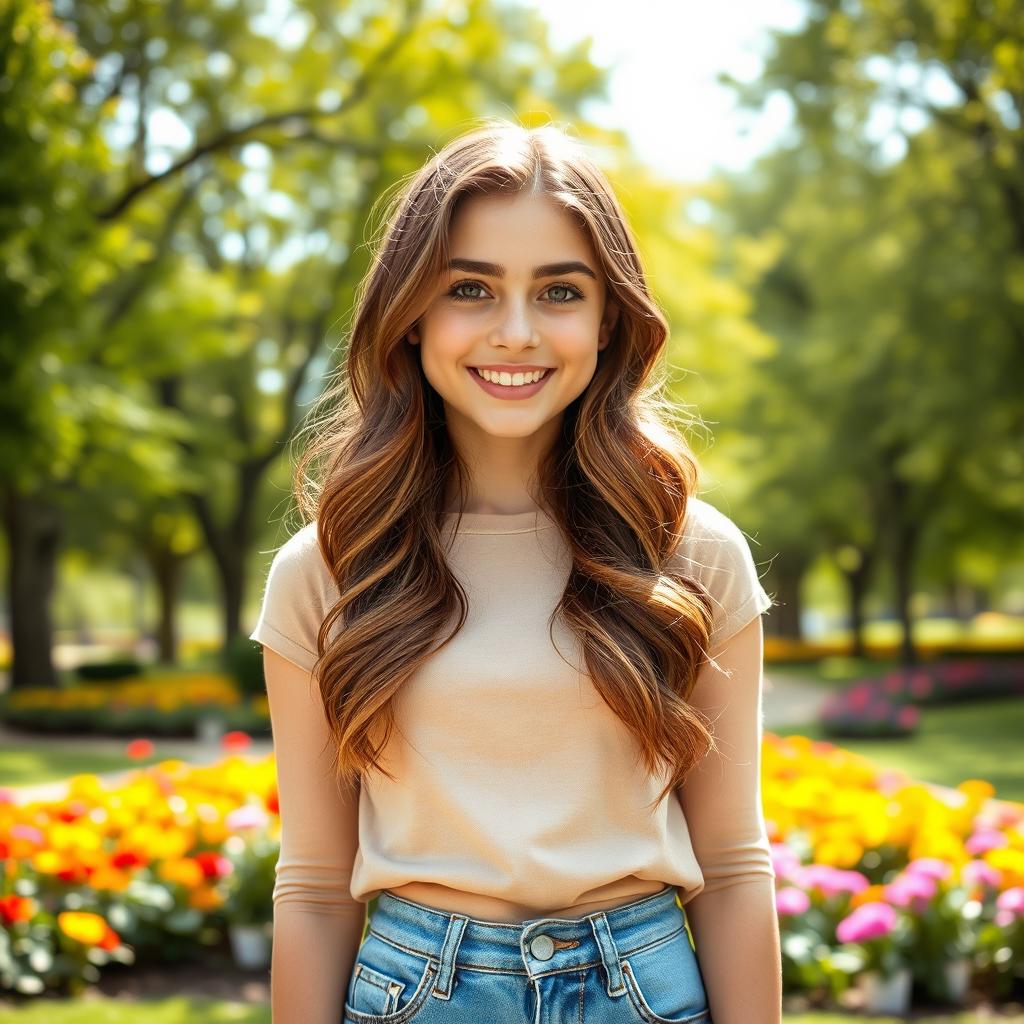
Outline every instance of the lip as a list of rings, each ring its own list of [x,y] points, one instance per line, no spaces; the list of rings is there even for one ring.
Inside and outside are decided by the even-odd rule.
[[[511,373],[520,372],[530,372],[540,370],[548,370],[553,368],[546,366],[527,364],[480,364],[471,368],[476,369],[486,369],[495,372],[507,372]]]
[[[553,368],[545,368],[537,367],[537,369],[547,369],[548,371],[540,380],[532,384],[519,386],[495,384],[485,380],[474,371],[475,368],[467,367],[467,372],[470,376],[485,392],[494,397],[513,401],[527,399],[540,391],[555,372]],[[524,372],[524,368],[520,368],[518,372]]]

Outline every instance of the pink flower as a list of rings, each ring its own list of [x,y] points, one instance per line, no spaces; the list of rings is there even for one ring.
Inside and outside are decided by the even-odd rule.
[[[27,824],[14,824],[10,830],[11,837],[27,840],[41,846],[45,843],[45,837],[42,831],[35,827]]]
[[[231,812],[226,816],[225,821],[227,828],[233,831],[238,831],[253,828],[262,828],[268,823],[269,819],[263,808],[253,804],[244,804]]]
[[[884,887],[885,897],[897,906],[907,908],[920,912],[924,905],[933,898],[937,890],[937,884],[935,880],[926,874],[908,872],[899,876]]]
[[[934,879],[944,879],[952,875],[952,868],[949,863],[938,858],[926,858],[922,857],[914,860],[907,865],[906,871],[924,875]]]
[[[838,923],[836,930],[836,935],[840,942],[864,942],[890,934],[897,924],[897,913],[893,907],[886,903],[878,901],[872,901],[860,905]]]
[[[1011,914],[1015,917],[1024,916],[1024,887],[1017,886],[1005,890],[996,898],[996,906],[998,911]]]
[[[962,866],[961,871],[961,881],[968,886],[983,886],[995,889],[999,887],[1002,877],[1001,872],[994,868],[983,860],[975,859]]]
[[[800,867],[799,855],[790,847],[784,843],[771,843],[771,856],[777,877],[781,879],[789,879]]]
[[[814,888],[827,897],[842,893],[855,893],[869,887],[869,880],[863,875],[856,871],[840,869],[824,864],[812,864],[801,867],[793,876],[793,881],[805,888]]]
[[[810,899],[806,892],[792,886],[786,886],[776,891],[776,909],[779,916],[800,915],[807,911],[810,905]]]
[[[910,692],[913,697],[918,698],[926,698],[932,695],[934,688],[934,684],[930,677],[923,673],[916,673],[912,678],[910,686]]]
[[[973,833],[966,841],[964,845],[967,852],[974,857],[994,849],[1005,847],[1009,841],[1005,834],[995,829],[983,827]]]
[[[910,705],[906,705],[900,709],[897,715],[897,724],[903,728],[912,728],[918,724],[920,717],[920,711],[916,706]]]
[[[848,692],[848,700],[851,707],[855,709],[862,709],[868,704],[873,695],[871,687],[867,683],[862,683],[857,685]]]

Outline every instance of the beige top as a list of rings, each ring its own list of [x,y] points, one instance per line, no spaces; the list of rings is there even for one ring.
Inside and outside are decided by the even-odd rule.
[[[726,758],[717,755],[711,780],[705,763],[687,803],[690,778],[651,813],[645,808],[668,780],[645,772],[632,735],[602,700],[585,672],[575,637],[556,619],[549,634],[549,618],[565,587],[570,566],[569,550],[555,522],[538,511],[516,514],[464,513],[448,558],[469,599],[469,616],[461,631],[414,674],[396,697],[396,725],[382,758],[397,782],[376,771],[364,774],[357,799],[332,807],[333,783],[311,788],[286,766],[304,756],[286,704],[272,709],[282,816],[282,845],[274,897],[344,914],[386,889],[485,919],[507,921],[536,916],[578,916],[674,885],[684,904],[701,892],[775,874],[760,801],[761,665],[744,680],[705,665],[690,701],[709,713]],[[681,570],[702,580],[715,602],[710,652],[717,656],[731,636],[774,603],[761,586],[746,538],[730,519],[702,499],[691,497],[677,559]],[[250,636],[308,671],[316,663],[316,632],[339,593],[319,550],[315,522],[297,531],[277,552],[269,569],[259,621]],[[457,515],[448,513],[444,535],[455,528]]]

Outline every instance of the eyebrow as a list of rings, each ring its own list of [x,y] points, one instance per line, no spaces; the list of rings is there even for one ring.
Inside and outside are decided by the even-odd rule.
[[[597,274],[583,261],[571,260],[542,265],[534,268],[532,275],[534,279],[551,276],[556,276],[574,273],[580,273],[597,280]],[[448,269],[473,273],[500,278],[505,275],[505,268],[501,265],[489,262],[459,258],[454,258],[449,262]]]

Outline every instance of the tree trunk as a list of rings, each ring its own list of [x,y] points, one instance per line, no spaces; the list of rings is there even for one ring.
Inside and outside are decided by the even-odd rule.
[[[159,607],[156,632],[157,648],[157,658],[161,663],[173,664],[177,662],[178,631],[177,626],[177,599],[184,559],[167,547],[154,548],[148,550],[148,558],[157,587]]]
[[[245,569],[252,536],[252,522],[255,512],[258,489],[265,463],[262,459],[243,463],[239,466],[237,498],[230,522],[225,528],[215,521],[211,503],[202,495],[192,495],[193,504],[218,572],[222,596],[223,618],[223,638],[225,646],[241,633],[241,612],[245,586]]]
[[[767,618],[774,623],[774,635],[795,639],[802,639],[800,585],[804,572],[805,566],[802,560],[778,557],[773,564],[772,581],[779,587],[776,597],[777,603]]]
[[[896,589],[896,603],[898,617],[902,626],[902,634],[900,648],[900,662],[907,667],[911,667],[919,663],[914,642],[913,619],[911,604],[913,585],[913,567],[920,530],[919,526],[907,516],[907,520],[898,520],[893,530],[894,550],[894,561],[893,565]]]
[[[56,564],[62,532],[61,513],[57,505],[39,495],[26,495],[8,488],[4,503],[4,523],[9,549],[8,603],[10,615],[10,632],[13,651],[10,689],[33,687],[57,687],[58,677],[52,657],[53,629],[51,615],[51,603],[56,576]]]
[[[851,657],[864,659],[867,655],[864,633],[864,602],[875,557],[873,551],[857,548],[861,560],[855,568],[844,569],[843,573],[847,583],[848,597],[848,610],[851,634]]]

